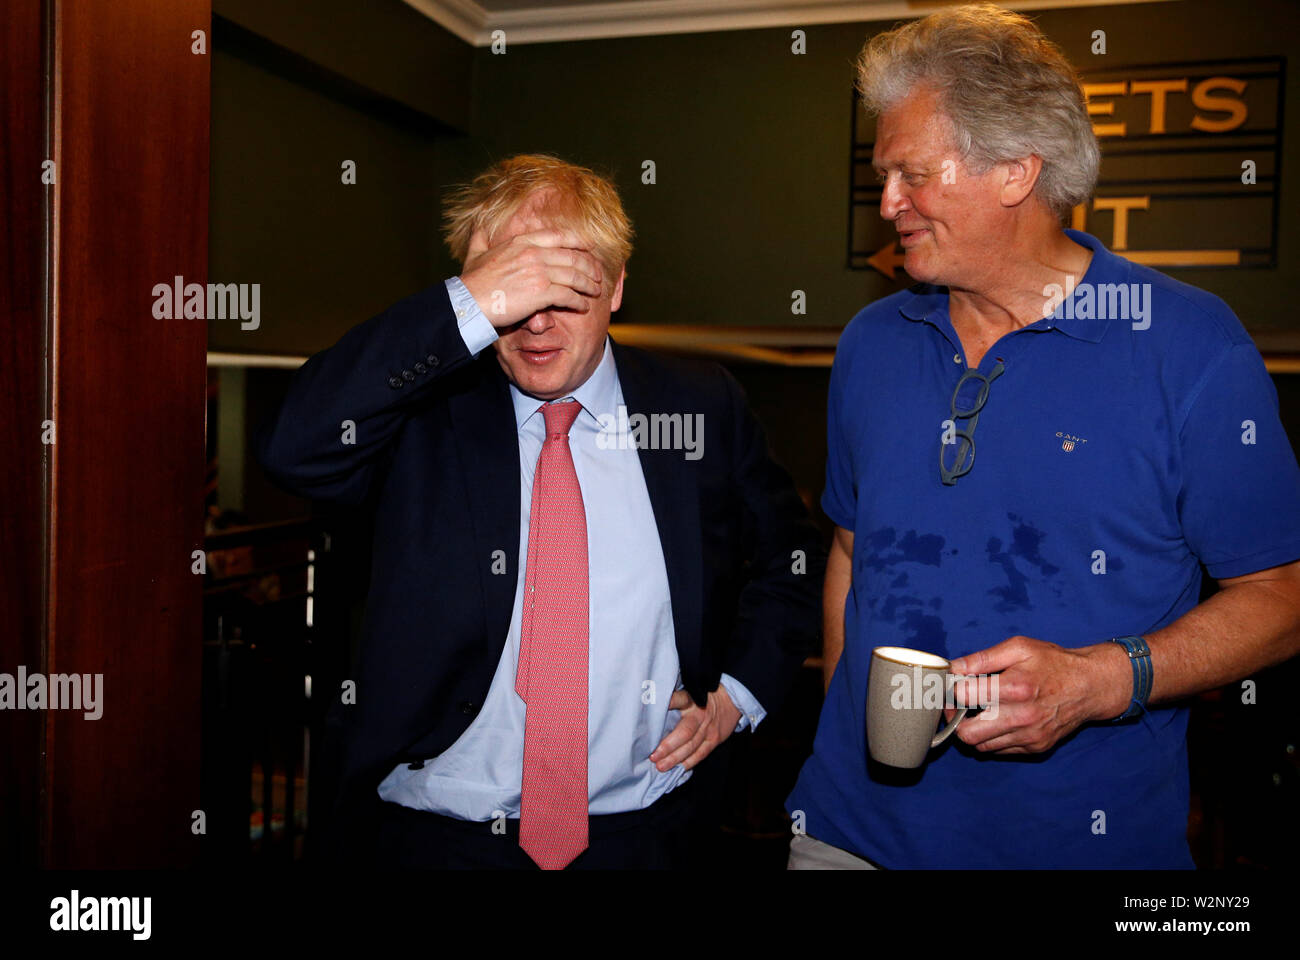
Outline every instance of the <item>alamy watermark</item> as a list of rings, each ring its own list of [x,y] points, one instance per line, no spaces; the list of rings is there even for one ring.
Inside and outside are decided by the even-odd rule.
[[[134,940],[148,940],[151,936],[151,896],[114,897],[82,896],[79,890],[73,889],[67,897],[54,897],[50,903],[51,914],[49,924],[51,930],[58,932],[83,932],[87,931],[106,932],[130,932]]]
[[[1076,284],[1074,275],[1067,275],[1065,287],[1052,282],[1043,288],[1042,295],[1046,298],[1043,316],[1059,319],[1113,319],[1130,321],[1134,330],[1149,329],[1152,296],[1150,283]]]
[[[204,319],[208,320],[241,319],[240,330],[256,330],[260,325],[260,284],[237,283],[217,284],[184,283],[182,276],[176,275],[172,284],[162,283],[156,284],[151,291],[154,297],[153,316],[157,319]]]
[[[890,698],[891,708],[898,710],[925,709],[956,709],[963,706],[979,708],[993,718],[997,717],[999,674],[959,675],[924,669],[917,664],[910,669],[897,671],[890,676],[890,685],[893,689]],[[963,682],[963,702],[956,701],[955,686]]]
[[[608,413],[597,416],[602,430],[595,436],[598,449],[625,449],[684,450],[685,460],[698,460],[703,456],[704,436],[704,414],[662,413],[628,413],[626,406],[620,405],[616,416]]]
[[[19,664],[16,674],[0,673],[0,710],[82,710],[86,720],[98,720],[102,715],[103,674],[54,674],[48,677],[40,673],[28,673],[25,666]]]

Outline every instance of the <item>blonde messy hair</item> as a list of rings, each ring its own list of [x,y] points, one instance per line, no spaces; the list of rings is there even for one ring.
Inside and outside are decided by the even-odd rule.
[[[572,230],[587,241],[608,275],[617,278],[632,252],[632,228],[612,180],[584,167],[574,165],[551,155],[521,154],[499,161],[469,183],[453,188],[444,201],[445,239],[454,258],[463,265],[467,257],[472,236],[480,229],[489,237],[504,226],[528,199],[541,192],[553,194],[545,206],[547,218],[556,228]]]
[[[858,87],[868,112],[879,115],[907,96],[913,88],[932,87],[955,134],[954,147],[978,174],[997,164],[1036,154],[1044,161],[1035,192],[1061,218],[1091,195],[1098,175],[1100,153],[1077,74],[1060,49],[1026,17],[988,3],[943,10],[868,40],[857,63]]]

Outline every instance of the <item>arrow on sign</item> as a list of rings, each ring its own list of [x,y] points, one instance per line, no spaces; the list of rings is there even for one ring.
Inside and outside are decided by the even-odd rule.
[[[895,242],[891,242],[867,259],[866,263],[893,281],[896,269],[902,265],[905,259],[905,254],[897,251]]]

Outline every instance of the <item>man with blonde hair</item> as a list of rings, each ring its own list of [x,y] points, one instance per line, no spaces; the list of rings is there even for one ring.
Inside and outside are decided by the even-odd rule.
[[[720,762],[701,763],[736,730],[751,729],[778,705],[816,639],[818,596],[825,555],[789,477],[775,462],[735,380],[718,365],[672,360],[618,344],[608,335],[611,313],[621,306],[632,232],[613,183],[589,170],[543,155],[505,159],[453,194],[446,209],[448,243],[464,270],[354,328],[298,371],[281,408],[259,434],[259,457],[273,480],[304,497],[375,506],[373,577],[353,696],[335,700],[329,717],[342,782],[329,833],[335,854],[386,866],[538,868],[671,868],[693,865],[705,850]],[[355,424],[355,442],[339,442],[344,423]]]
[[[1064,56],[1024,17],[987,4],[947,9],[869,40],[859,63],[859,88],[877,123],[873,162],[883,186],[881,216],[895,224],[915,286],[866,307],[847,327],[838,345],[830,384],[825,512],[837,524],[824,588],[826,697],[813,750],[786,805],[799,830],[789,853],[791,868],[1189,867],[1185,697],[1232,682],[1295,655],[1300,645],[1300,472],[1278,416],[1276,393],[1249,335],[1222,300],[1109,252],[1093,237],[1061,223],[1094,189],[1099,155],[1078,80]],[[985,679],[957,683],[953,703],[985,703],[919,771],[901,771],[870,762],[864,720],[872,651],[878,644],[914,648],[950,659],[953,673]],[[1202,564],[1222,589],[1198,606]]]

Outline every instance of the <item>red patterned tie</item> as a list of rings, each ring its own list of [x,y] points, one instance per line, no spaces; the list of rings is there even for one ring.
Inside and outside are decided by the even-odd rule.
[[[543,869],[563,869],[588,846],[588,636],[589,626],[587,533],[585,512],[567,435],[581,408],[577,401],[544,405],[546,437],[537,462],[532,493],[520,652],[515,689],[526,705],[520,832],[520,847]]]

